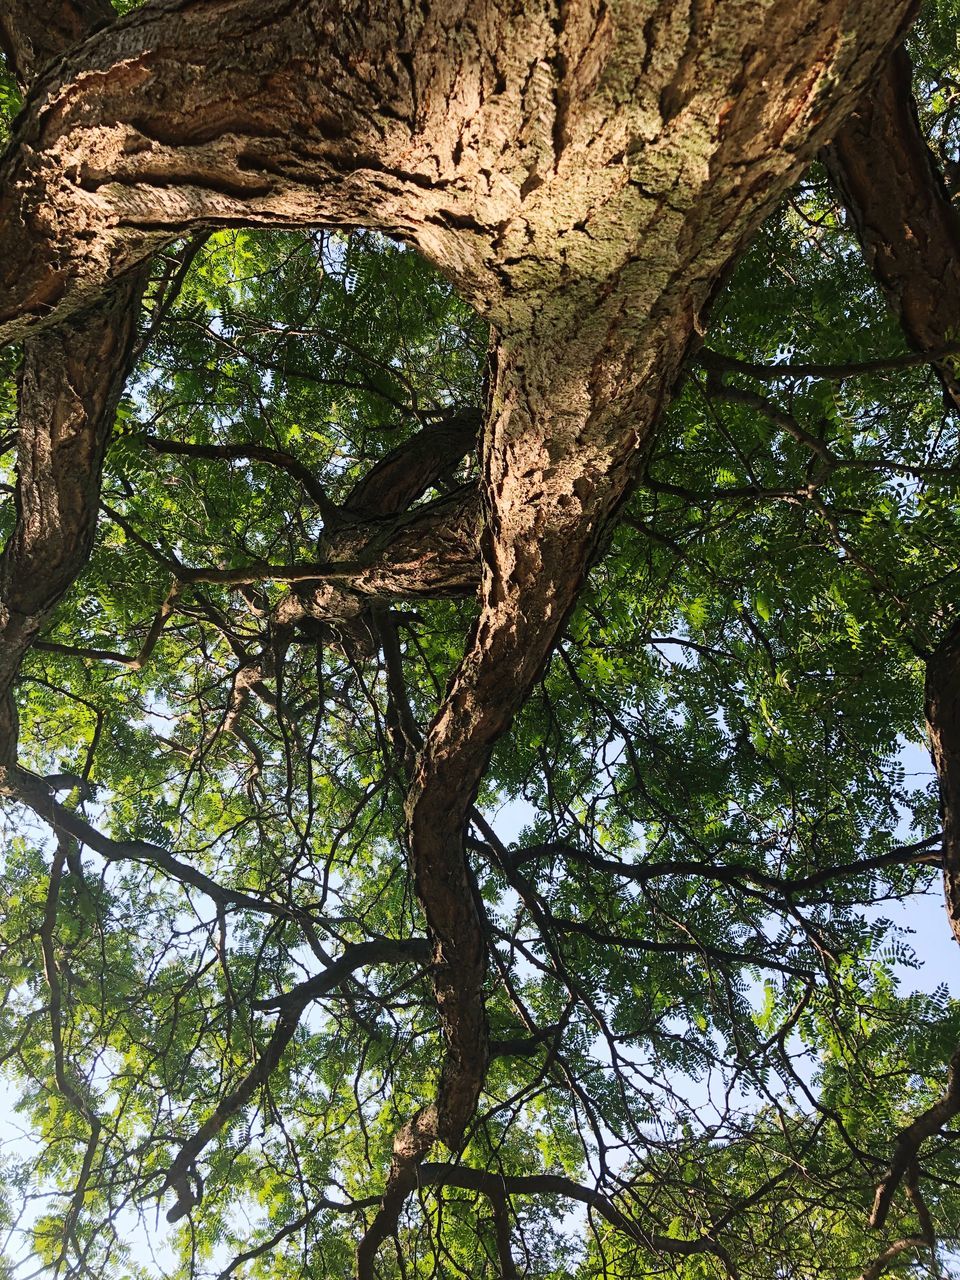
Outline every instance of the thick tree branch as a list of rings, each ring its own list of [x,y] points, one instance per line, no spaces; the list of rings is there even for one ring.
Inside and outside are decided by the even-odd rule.
[[[483,414],[479,409],[465,408],[457,410],[418,432],[379,460],[354,487],[344,505],[344,511],[354,518],[376,518],[403,511],[420,498],[467,455],[476,450],[483,422]]]
[[[459,1149],[483,1088],[489,1049],[483,995],[487,948],[463,844],[466,821],[490,754],[539,676],[618,508],[636,481],[642,451],[702,325],[715,289],[748,237],[855,102],[916,7],[910,0],[774,0],[761,11],[745,0],[700,7],[688,22],[670,0],[648,5],[641,23],[630,6],[471,3],[410,7],[388,0],[368,6],[361,27],[328,0],[209,0],[201,6],[161,0],[107,29],[48,74],[34,92],[0,176],[0,337],[7,340],[73,313],[159,245],[191,228],[229,223],[369,225],[395,229],[420,247],[499,328],[494,384],[483,444],[481,613],[446,698],[427,735],[407,802],[412,877],[433,944],[434,986],[445,1047],[439,1092],[397,1135],[384,1200],[358,1250],[358,1274],[372,1278],[378,1246],[393,1232],[422,1160],[436,1141]]]
[[[511,9],[493,2],[409,8],[391,0],[371,4],[362,27],[346,22],[332,0],[310,0],[291,8],[284,0],[210,0],[200,8],[162,0],[130,14],[81,44],[36,86],[0,175],[0,339],[9,340],[98,295],[113,279],[186,230],[225,223],[371,225],[398,231],[411,239],[499,324],[529,325],[545,292],[579,296],[579,305],[629,260],[638,237],[662,242],[646,254],[646,291],[651,302],[669,276],[686,207],[708,187],[727,198],[722,212],[714,200],[709,236],[720,239],[745,213],[760,214],[795,177],[847,111],[915,7],[911,0],[828,0],[808,25],[807,4],[770,6],[748,45],[745,29],[758,21],[744,0],[703,22],[691,47],[665,0],[639,24],[631,11],[598,11],[578,1],[557,28],[551,8],[540,3]],[[777,28],[799,56],[789,69],[768,38]]]
[[[868,261],[913,348],[930,356],[953,406],[960,410],[960,376],[954,355],[937,355],[960,334],[960,212],[953,206],[938,165],[923,136],[912,92],[910,59],[902,47],[895,52],[865,99],[823,153],[823,159],[845,206]]]
[[[407,510],[476,448],[483,415],[477,409],[458,409],[409,438],[374,465],[351,491],[340,510],[330,520],[319,550],[332,558],[371,559],[387,572],[355,577],[348,581],[328,578],[312,590],[293,591],[273,611],[274,622],[282,627],[310,618],[324,625],[334,624],[341,640],[362,652],[369,649],[373,634],[370,605],[406,597],[472,594],[479,579],[479,513],[476,489],[468,485],[430,504]]]
[[[25,342],[18,392],[18,464],[15,526],[0,556],[0,766],[15,763],[18,725],[11,688],[23,656],[89,557],[96,525],[101,471],[115,412],[133,356],[137,315],[147,273],[143,269],[104,291],[94,307]],[[42,7],[24,0],[10,0],[0,17],[0,42],[21,82],[30,81],[40,65],[62,54],[89,30],[114,17],[108,0],[60,0]]]
[[[928,355],[940,375],[948,401],[960,411],[960,375],[955,351],[948,354],[960,331],[960,214],[952,203],[938,166],[923,137],[912,91],[910,59],[903,48],[895,51],[872,90],[823,155],[872,268],[912,347]],[[960,638],[956,624],[926,663],[926,712],[930,745],[939,781],[944,824],[943,859],[947,913],[955,936],[960,942]]]
[[[693,181],[676,204],[671,196],[669,247],[648,237],[641,258],[626,263],[585,303],[583,279],[556,296],[545,296],[535,317],[520,307],[523,325],[500,335],[484,442],[482,487],[485,512],[481,613],[443,705],[429,731],[407,804],[414,883],[436,945],[434,969],[436,997],[447,1045],[437,1099],[404,1125],[397,1136],[383,1206],[359,1246],[358,1276],[369,1280],[378,1247],[392,1232],[421,1162],[437,1139],[456,1151],[479,1099],[486,1071],[488,1040],[482,993],[487,951],[464,854],[465,824],[493,745],[505,731],[542,670],[610,522],[638,476],[641,455],[723,272],[788,177],[781,147],[799,159],[813,142],[806,89],[786,116],[776,92],[760,101],[727,84],[734,122],[713,153],[709,186]],[[838,14],[823,5],[769,10],[768,40],[776,27],[776,48],[823,37]],[[754,113],[747,142],[745,111],[768,112],[776,98],[778,118],[767,120],[776,141],[761,161]],[[861,46],[860,83],[865,83],[879,53],[909,10],[903,8],[878,42]],[[696,58],[680,70],[660,105],[694,94]],[[762,187],[764,198],[747,199],[738,155]],[[757,83],[769,90],[784,68],[769,58]],[[659,261],[664,274],[650,276],[652,261]]]
[[[45,4],[33,0],[5,0],[0,15],[0,48],[21,88],[28,88],[35,77],[49,62],[61,56],[90,32],[113,21],[117,15],[108,0],[49,0]]]
[[[289,623],[305,616],[324,617],[350,616],[364,607],[361,599],[353,610],[340,614],[330,612],[323,593],[331,583],[362,598],[385,601],[407,598],[471,595],[477,584],[477,497],[472,485],[405,513],[353,527],[324,542],[331,559],[282,565],[259,561],[235,568],[188,566],[143,538],[125,516],[105,504],[103,509],[128,536],[183,585],[219,584],[241,586],[270,581],[323,585],[284,600],[275,611],[278,622]]]
[[[427,939],[411,938],[398,940],[382,939],[348,945],[341,957],[321,973],[302,982],[283,994],[252,1002],[252,1008],[259,1011],[275,1009],[282,1012],[288,1008],[303,1007],[329,993],[359,968],[377,964],[395,964],[411,962],[428,963],[431,956],[431,948]]]
[[[113,417],[127,371],[127,361],[135,336],[136,305],[142,280],[122,284],[98,310],[26,343],[19,392],[18,474],[15,527],[0,557],[0,762],[12,762],[17,739],[10,692],[21,658],[89,557],[97,519],[100,474]]]
[[[928,1247],[927,1241],[922,1237],[905,1237],[894,1242],[879,1254],[862,1272],[859,1280],[877,1280],[901,1259],[906,1252],[922,1250]]]
[[[80,45],[36,86],[0,179],[0,324],[5,341],[61,313],[81,307],[115,278],[188,229],[240,221],[265,225],[372,225],[420,232],[434,243],[436,254],[461,281],[492,280],[478,237],[473,247],[463,235],[475,214],[476,196],[455,180],[450,154],[476,100],[476,83],[493,75],[493,53],[480,47],[469,60],[461,57],[459,31],[466,4],[423,10],[388,1],[371,6],[363,23],[343,22],[341,6],[318,0],[292,6],[284,0],[212,0],[200,7],[161,0],[122,18]],[[470,17],[488,31],[492,48],[513,35],[524,49],[537,42],[538,15],[504,31],[496,5],[470,6]],[[55,221],[37,214],[42,208],[58,210]]]

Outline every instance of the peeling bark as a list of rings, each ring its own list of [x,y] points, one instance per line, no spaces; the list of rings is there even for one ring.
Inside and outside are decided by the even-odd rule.
[[[903,48],[894,53],[870,92],[822,155],[873,271],[912,348],[920,352],[937,352],[960,337],[960,212],[953,206],[938,164],[923,136],[912,91],[911,62]],[[960,410],[960,373],[956,358],[932,359],[950,404]]]
[[[235,223],[270,225],[368,225],[391,229],[414,241],[497,325],[528,327],[547,295],[564,296],[563,311],[583,310],[594,290],[628,264],[640,239],[647,240],[641,308],[649,308],[670,276],[681,238],[694,234],[721,239],[744,217],[756,218],[799,173],[811,152],[840,123],[915,7],[913,1],[845,0],[763,5],[751,0],[701,7],[694,22],[673,3],[565,5],[560,19],[546,2],[511,9],[492,0],[430,7],[380,0],[354,19],[328,0],[291,6],[284,0],[161,0],[122,19],[79,46],[35,86],[0,174],[0,339],[9,340],[87,302],[117,276],[190,227]],[[707,190],[725,195],[702,222],[688,213]]]

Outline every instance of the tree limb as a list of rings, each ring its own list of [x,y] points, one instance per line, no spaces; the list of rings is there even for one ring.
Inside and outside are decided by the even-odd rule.
[[[421,1166],[419,1178],[421,1185],[455,1186],[478,1191],[525,1196],[559,1196],[589,1206],[621,1233],[634,1242],[654,1252],[683,1257],[707,1253],[719,1258],[731,1276],[736,1276],[736,1271],[727,1252],[717,1241],[707,1237],[691,1240],[675,1239],[646,1229],[636,1220],[619,1209],[611,1199],[600,1192],[577,1183],[562,1175],[549,1174],[533,1175],[512,1175],[476,1169],[461,1165],[428,1163]]]
[[[947,1087],[939,1099],[899,1133],[895,1141],[894,1154],[889,1168],[877,1187],[869,1224],[871,1228],[878,1229],[884,1227],[895,1192],[916,1161],[922,1142],[938,1133],[960,1113],[960,1049],[950,1059]]]
[[[941,378],[947,398],[957,410],[960,406],[960,387],[956,351],[949,350],[960,332],[960,215],[951,202],[942,173],[923,136],[912,90],[912,67],[905,48],[895,50],[870,91],[822,155],[869,263],[911,346],[929,359]]]
[[[429,944],[418,939],[396,941],[386,939],[348,946],[341,957],[324,971],[278,997],[254,1002],[251,1007],[256,1010],[277,1009],[278,1018],[268,1043],[252,1068],[234,1090],[222,1098],[211,1115],[180,1148],[168,1171],[161,1194],[171,1187],[178,1199],[166,1216],[170,1223],[178,1222],[199,1201],[189,1176],[198,1155],[231,1119],[238,1114],[279,1065],[283,1053],[292,1038],[309,1003],[333,991],[359,969],[373,964],[400,963],[429,958]]]

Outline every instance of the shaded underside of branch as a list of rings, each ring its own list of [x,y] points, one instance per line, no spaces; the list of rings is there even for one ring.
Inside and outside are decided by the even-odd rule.
[[[929,353],[953,407],[960,408],[960,380],[955,357],[935,354],[955,340],[960,329],[960,215],[951,202],[943,177],[922,133],[911,86],[911,62],[902,47],[893,54],[867,96],[823,153],[823,159],[845,206],[864,253],[910,343],[918,352]]]

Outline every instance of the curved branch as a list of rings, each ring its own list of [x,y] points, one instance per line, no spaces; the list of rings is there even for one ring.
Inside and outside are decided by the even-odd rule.
[[[960,212],[953,206],[938,165],[923,136],[912,91],[912,69],[908,54],[902,47],[892,55],[870,93],[823,152],[823,160],[845,206],[864,253],[912,347],[930,358],[955,409],[960,409],[960,374],[954,354],[936,354],[955,341],[960,330]]]
[[[32,0],[5,0],[0,16],[0,48],[21,88],[27,88],[38,72],[54,59],[58,58],[92,31],[115,20],[116,14],[108,0],[55,0],[41,5]]]
[[[344,510],[354,516],[378,517],[403,511],[419,498],[468,454],[476,449],[484,415],[479,409],[468,407],[455,410],[415,434],[380,459],[353,488],[344,505]]]
[[[101,833],[78,814],[57,801],[49,784],[44,780],[15,767],[0,767],[0,795],[9,796],[28,807],[59,834],[69,835],[98,853],[109,862],[130,861],[150,866],[183,884],[197,889],[219,905],[240,908],[285,919],[295,919],[299,913],[295,907],[242,891],[226,888],[191,865],[181,860],[162,847],[143,840],[115,840]]]
[[[705,1236],[692,1240],[676,1239],[646,1229],[641,1224],[618,1208],[612,1200],[599,1191],[582,1185],[562,1175],[513,1175],[490,1172],[454,1164],[424,1164],[420,1170],[420,1185],[450,1186],[479,1191],[487,1195],[504,1194],[526,1196],[559,1196],[588,1206],[633,1242],[658,1253],[681,1257],[707,1253],[718,1257],[732,1276],[737,1274],[726,1250],[715,1240]]]
[[[913,0],[772,0],[759,19],[752,0],[703,7],[695,22],[680,19],[673,0],[656,0],[642,24],[617,6],[480,3],[409,7],[390,0],[368,5],[362,29],[328,0],[207,0],[203,6],[169,1],[138,10],[77,51],[34,91],[0,181],[0,339],[10,339],[71,312],[184,228],[228,223],[358,223],[402,230],[502,329],[484,443],[481,613],[448,693],[427,735],[407,802],[412,875],[434,947],[434,988],[446,1048],[437,1097],[398,1132],[383,1202],[358,1250],[358,1272],[370,1278],[378,1246],[393,1230],[426,1153],[437,1140],[459,1149],[483,1089],[489,1050],[483,991],[487,949],[463,841],[466,822],[490,754],[538,678],[619,506],[634,484],[645,445],[725,272],[759,222],[843,118],[916,8]]]
[[[327,994],[357,969],[375,964],[396,964],[412,962],[427,963],[431,956],[431,948],[427,939],[412,938],[399,940],[381,939],[348,945],[341,957],[321,973],[308,979],[280,995],[252,1002],[252,1008],[259,1011],[275,1009],[281,1012],[289,1008],[305,1007],[308,1003]]]
[[[401,963],[429,958],[429,946],[422,940],[397,941],[386,939],[348,946],[341,957],[324,971],[279,997],[252,1003],[255,1010],[277,1008],[278,1016],[273,1032],[264,1050],[252,1068],[234,1090],[222,1098],[211,1115],[181,1147],[170,1167],[161,1194],[171,1187],[178,1197],[166,1216],[168,1222],[175,1223],[187,1214],[199,1199],[191,1184],[190,1175],[198,1155],[232,1118],[237,1115],[278,1067],[284,1051],[294,1035],[303,1014],[310,1002],[329,994],[361,968],[374,964]]]
[[[362,24],[346,22],[332,0],[208,0],[201,6],[166,1],[135,10],[78,46],[35,85],[0,172],[0,342],[15,339],[93,301],[117,278],[187,230],[225,224],[375,226],[410,239],[498,324],[528,325],[540,312],[542,294],[579,293],[581,302],[628,263],[640,238],[651,241],[644,272],[632,282],[647,315],[689,238],[731,243],[773,203],[842,120],[916,7],[915,0],[833,0],[771,3],[758,23],[754,5],[736,0],[745,17],[740,29],[728,4],[698,25],[691,44],[671,2],[657,0],[644,24],[577,0],[559,23],[544,0],[518,7],[487,0],[418,7],[385,0],[369,5]],[[725,201],[708,200],[703,220],[686,216],[707,188]],[[792,45],[798,56],[789,66],[782,50]]]
[[[192,457],[215,461],[246,461],[263,463],[284,471],[296,479],[326,520],[332,516],[336,509],[312,470],[288,452],[258,444],[212,444],[206,445],[160,438],[146,432],[141,438],[144,444],[156,454]]]
[[[398,1130],[383,1203],[358,1248],[358,1276],[370,1280],[378,1248],[395,1229],[404,1202],[416,1184],[417,1167],[438,1139],[451,1150],[459,1149],[484,1087],[489,1049],[483,990],[487,956],[484,934],[465,852],[465,826],[491,752],[539,677],[612,520],[637,478],[644,449],[724,272],[746,238],[815,143],[809,96],[773,57],[745,88],[738,53],[734,80],[725,81],[723,112],[732,111],[730,132],[720,131],[706,187],[688,174],[682,195],[657,183],[642,248],[613,273],[596,271],[575,279],[572,264],[566,266],[567,288],[521,296],[494,354],[491,398],[484,435],[482,492],[487,517],[482,543],[481,613],[424,746],[406,803],[414,884],[435,944],[434,991],[446,1044],[437,1098]],[[852,15],[822,4],[769,10],[769,25],[750,38],[781,50],[823,38],[832,21],[846,28]],[[857,51],[853,79],[863,85],[911,7],[904,5],[877,44],[866,38]],[[665,113],[694,95],[697,77],[686,62],[659,100]],[[766,145],[757,141],[756,117],[772,103],[771,86],[783,75],[780,91],[795,107],[779,110]],[[815,122],[826,130],[843,118],[838,114]],[[645,33],[657,31],[652,17]]]
[[[869,1224],[871,1228],[878,1229],[884,1226],[896,1190],[915,1162],[923,1142],[938,1133],[960,1113],[960,1049],[950,1059],[947,1087],[939,1099],[898,1134],[890,1167],[877,1187]]]
[[[929,1248],[929,1243],[922,1237],[906,1237],[894,1242],[879,1254],[862,1272],[859,1280],[877,1280],[901,1258],[904,1253],[914,1250],[921,1250]]]
[[[695,876],[737,886],[754,885],[765,890],[781,892],[790,897],[821,886],[833,880],[898,866],[939,866],[942,862],[942,834],[937,834],[876,856],[821,869],[806,876],[790,878],[773,875],[761,868],[742,863],[723,863],[692,859],[659,859],[641,862],[625,862],[579,847],[561,839],[517,849],[509,859],[514,868],[542,858],[560,857],[600,872],[643,885],[664,876]]]
[[[167,1],[137,9],[79,45],[35,85],[0,171],[0,341],[13,340],[85,306],[118,277],[188,230],[241,222],[253,225],[369,225],[430,238],[436,258],[468,288],[481,276],[494,283],[482,262],[482,242],[466,244],[463,230],[474,221],[475,194],[454,186],[450,153],[471,106],[463,85],[490,73],[491,51],[477,49],[477,60],[462,58],[458,20],[467,6],[411,7],[387,0],[371,6],[362,25],[342,21],[341,7],[326,0],[208,0],[202,7]],[[421,113],[413,87],[433,106]],[[483,11],[473,3],[470,15],[482,23]],[[496,5],[488,4],[493,27],[497,26]],[[447,158],[438,181],[438,152]]]

